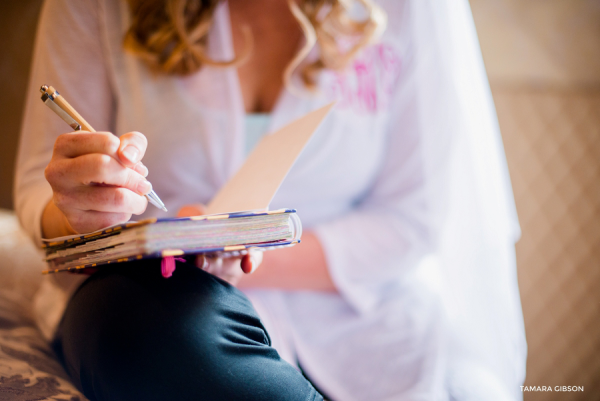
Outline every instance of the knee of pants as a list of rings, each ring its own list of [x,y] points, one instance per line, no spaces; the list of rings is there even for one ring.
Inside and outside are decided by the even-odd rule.
[[[88,397],[100,399],[167,399],[179,399],[175,395],[179,391],[190,394],[189,388],[192,384],[199,392],[206,386],[213,391],[231,384],[231,375],[243,375],[239,361],[277,360],[279,355],[270,346],[270,340],[250,302],[240,291],[194,266],[183,266],[179,264],[173,277],[165,279],[160,276],[160,268],[146,264],[142,267],[108,270],[91,277],[77,292],[69,304],[60,329],[64,362],[72,378]]]

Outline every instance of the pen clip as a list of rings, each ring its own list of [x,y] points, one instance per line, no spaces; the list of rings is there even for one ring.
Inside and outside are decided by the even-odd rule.
[[[48,93],[44,92],[42,96],[42,99],[45,104],[60,117],[72,128],[76,131],[78,131],[82,129],[80,124],[76,121],[58,105],[56,104]]]

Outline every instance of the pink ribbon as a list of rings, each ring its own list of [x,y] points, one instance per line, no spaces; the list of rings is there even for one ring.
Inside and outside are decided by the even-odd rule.
[[[163,278],[167,278],[171,277],[176,267],[176,261],[183,262],[185,262],[185,259],[181,258],[177,258],[173,256],[167,256],[162,258],[161,265],[161,271]]]

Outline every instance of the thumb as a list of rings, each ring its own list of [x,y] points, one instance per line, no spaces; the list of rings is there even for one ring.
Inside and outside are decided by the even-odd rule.
[[[145,136],[138,132],[130,132],[123,135],[119,138],[120,142],[118,153],[119,161],[127,167],[134,168],[142,159],[145,153],[147,146],[147,140]]]
[[[185,205],[181,207],[177,214],[177,217],[188,217],[195,216],[204,215],[206,211],[206,207],[202,204],[188,204],[190,205]]]

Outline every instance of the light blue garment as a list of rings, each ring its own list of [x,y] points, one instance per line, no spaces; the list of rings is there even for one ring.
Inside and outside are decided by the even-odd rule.
[[[267,132],[271,118],[271,113],[247,113],[245,116],[245,154],[247,157],[259,141]]]

